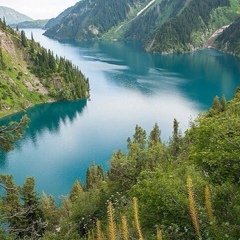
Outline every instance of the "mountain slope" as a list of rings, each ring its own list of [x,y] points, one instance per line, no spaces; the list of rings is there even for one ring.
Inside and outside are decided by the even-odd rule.
[[[233,21],[237,18],[237,9],[233,9],[233,4],[237,1],[221,0],[206,0],[204,1],[192,0],[179,15],[167,22],[162,25],[157,29],[155,34],[151,37],[146,45],[147,49],[154,52],[166,53],[173,52],[181,52],[190,51],[204,46],[204,43],[212,33],[222,26],[228,24]],[[238,5],[239,8],[239,2]]]
[[[222,51],[228,52],[235,55],[240,55],[240,18],[239,18],[221,33],[217,38],[215,42],[216,46],[216,48]]]
[[[44,34],[55,39],[69,39],[82,40],[93,39],[124,40],[137,40],[142,42],[148,51],[161,53],[184,52],[193,50],[204,47],[207,40],[215,31],[221,27],[229,24],[238,18],[240,11],[240,2],[237,0],[205,0],[201,1],[195,0],[113,0],[106,0],[102,1],[98,0],[82,0],[73,7],[69,14],[62,18],[61,22],[50,29]]]
[[[15,24],[26,21],[32,21],[33,19],[12,9],[7,7],[1,6],[0,7],[0,17],[1,19],[5,18],[5,20],[8,25],[11,24]]]
[[[62,20],[59,24],[50,29],[46,31],[45,35],[55,38],[60,39],[75,39],[80,40],[101,38],[101,36],[115,26],[127,19],[131,15],[133,11],[136,11],[151,1],[147,0],[93,0],[95,1],[88,0],[84,0],[77,3],[69,14],[65,17]]]
[[[60,23],[62,19],[70,13],[73,8],[73,7],[74,6],[70,7],[65,10],[61,13],[55,18],[53,18],[49,20],[48,21],[45,25],[44,28],[47,29],[51,28]]]
[[[26,39],[24,32],[16,32],[1,21],[0,22],[0,106],[0,117],[25,109],[36,104],[57,100],[70,100],[83,98],[87,98],[89,94],[89,83],[85,76],[69,61],[61,57],[54,57],[51,51],[45,49],[35,42],[33,38],[30,40]]]

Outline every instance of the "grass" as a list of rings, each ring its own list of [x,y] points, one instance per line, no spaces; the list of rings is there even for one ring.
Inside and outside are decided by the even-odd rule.
[[[0,113],[0,118],[8,115],[25,109],[30,106],[44,102],[48,101],[48,97],[41,94],[37,91],[37,86],[34,86],[34,91],[30,91],[24,83],[24,82],[28,82],[33,86],[33,81],[31,76],[32,76],[27,68],[27,64],[21,56],[22,54],[19,50],[15,48],[16,58],[12,56],[7,52],[3,50],[3,61],[6,66],[4,70],[0,70],[0,96],[1,100]]]

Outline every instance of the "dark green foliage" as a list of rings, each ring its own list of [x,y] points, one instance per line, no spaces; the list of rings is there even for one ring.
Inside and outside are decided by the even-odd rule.
[[[147,138],[146,131],[136,124],[135,131],[133,135],[133,139],[127,138],[128,150],[127,155],[120,150],[114,153],[110,161],[110,165],[111,167],[109,173],[109,179],[114,182],[118,187],[118,191],[125,191],[131,188],[136,183],[139,176],[141,172],[145,169],[153,169],[162,159],[165,154],[165,149],[164,145],[160,142],[160,130],[157,124],[156,124],[151,132],[148,141]]]
[[[73,100],[83,98],[87,98],[89,95],[89,82],[79,69],[75,66],[68,60],[62,57],[55,57],[52,51],[42,48],[39,44],[34,41],[33,36],[30,42],[30,47],[29,51],[30,59],[33,64],[31,64],[31,68],[34,74],[39,77],[44,86],[46,86],[49,90],[49,94],[54,98],[58,100]]]
[[[5,222],[6,220],[9,224],[10,229],[10,233],[14,233],[14,234],[18,235],[18,232],[14,232],[16,231],[14,230],[19,228],[20,222],[19,220],[21,216],[21,206],[20,201],[19,190],[13,181],[13,177],[8,175],[0,175],[0,179],[1,185],[5,190],[6,188],[6,193],[5,195],[2,199],[2,204],[1,213],[5,218]]]
[[[25,114],[19,122],[11,122],[6,126],[0,126],[0,148],[5,151],[9,151],[13,149],[13,145],[15,141],[21,138],[24,132],[24,129],[27,125],[29,121],[28,117]]]
[[[0,178],[1,183],[6,192],[5,196],[2,199],[2,205],[1,212],[9,225],[6,230],[18,238],[22,238],[29,237],[32,239],[38,239],[43,233],[46,226],[46,222],[44,222],[44,217],[42,212],[40,208],[40,203],[35,190],[35,183],[32,177],[27,178],[22,188],[17,187],[13,182],[12,176],[6,175],[1,175]],[[21,197],[22,201],[19,201]]]
[[[5,48],[6,44],[0,44],[0,117],[14,112],[23,110],[31,106],[51,100],[72,100],[85,98],[89,98],[89,81],[83,74],[78,67],[72,64],[72,62],[62,57],[54,56],[53,52],[40,46],[40,44],[35,42],[32,34],[30,40],[27,39],[24,31],[17,32],[8,26],[4,29],[4,24],[0,19],[0,30],[5,35],[3,41],[10,42],[12,46],[12,51],[16,54],[12,54]]]
[[[51,194],[49,197],[43,192],[41,199],[41,204],[40,208],[44,216],[45,221],[47,222],[46,231],[55,231],[60,221],[60,212],[57,205],[55,201],[55,199]]]
[[[207,117],[202,117],[198,118],[196,126],[187,133],[193,136],[191,152],[189,158],[209,176],[209,180],[215,184],[222,184],[228,181],[235,184],[240,184],[239,173],[240,169],[239,160],[240,162],[239,153],[240,147],[239,128],[240,130],[239,115],[240,111],[239,106],[240,95],[238,90],[234,99],[227,104],[227,109],[223,111],[218,110],[217,114],[211,114],[207,113]],[[210,109],[210,113],[212,113],[212,109]]]
[[[157,123],[155,123],[155,124],[152,131],[150,132],[149,141],[149,146],[153,146],[159,143],[161,143],[161,137],[160,139],[161,131]]]
[[[25,33],[22,29],[21,34],[21,43],[23,47],[27,47],[28,45],[27,39],[25,35]]]
[[[23,215],[22,220],[21,227],[23,230],[20,234],[21,237],[25,236],[29,236],[34,239],[36,239],[43,235],[44,229],[46,228],[46,224],[44,221],[44,216],[42,211],[40,207],[40,201],[37,195],[37,193],[35,189],[35,182],[33,178],[34,177],[30,177],[28,178],[27,178],[20,192],[21,192],[21,197],[23,201],[23,205],[22,208],[24,212],[24,217]]]
[[[199,47],[194,45],[192,35],[195,32],[199,32],[204,33],[208,31],[208,27],[210,27],[211,13],[216,8],[230,5],[229,0],[206,0],[204,1],[192,0],[184,9],[181,13],[174,18],[160,26],[153,37],[154,43],[150,48],[151,51],[163,53],[166,52],[182,52],[191,50],[191,46],[194,47]]]
[[[179,122],[175,119],[174,118],[173,125],[173,134],[172,138],[170,142],[171,155],[173,156],[177,156],[180,150],[181,144],[181,136],[179,128]]]
[[[104,230],[107,223],[107,216],[106,207],[109,201],[113,203],[116,225],[120,226],[121,215],[127,216],[131,238],[135,239],[134,227],[130,224],[133,220],[132,211],[132,197],[137,197],[139,205],[139,217],[144,239],[156,239],[156,227],[161,228],[163,235],[163,239],[197,239],[191,219],[191,214],[189,210],[189,199],[186,181],[190,176],[193,182],[192,190],[195,200],[194,208],[197,213],[202,239],[225,239],[234,240],[239,238],[240,228],[240,174],[240,154],[240,88],[238,88],[234,97],[231,101],[227,102],[224,96],[219,100],[218,96],[213,99],[212,108],[198,117],[191,125],[184,135],[180,135],[179,123],[175,118],[173,122],[173,134],[168,143],[162,143],[160,136],[161,132],[159,127],[156,123],[148,136],[143,128],[137,124],[132,137],[127,139],[127,149],[125,154],[122,150],[116,151],[111,158],[109,171],[104,175],[102,167],[94,164],[87,169],[85,187],[78,180],[74,183],[69,195],[62,198],[61,206],[57,207],[53,197],[43,194],[41,203],[34,189],[34,179],[29,177],[21,188],[15,185],[11,176],[0,176],[0,186],[5,192],[0,201],[0,219],[6,228],[0,231],[1,239],[41,239],[45,240],[80,239],[86,239],[88,232],[95,229],[96,219],[100,219]],[[206,186],[210,189],[211,199],[207,200],[212,204],[213,221],[209,222],[208,214],[206,210],[204,192]],[[61,70],[64,64],[63,60],[57,59],[58,64],[56,69]],[[46,52],[46,56],[51,55],[51,52]],[[10,234],[5,235],[6,229]],[[107,236],[107,231],[103,234]]]
[[[85,0],[80,2],[76,4],[69,14],[63,18],[59,24],[46,31],[45,35],[59,39],[78,39],[78,40],[99,38],[104,32],[109,31],[111,27],[115,26],[127,18],[131,8],[135,8],[135,4],[146,2],[149,2],[146,0],[107,0],[103,1],[99,0],[89,1]]]
[[[102,166],[98,165],[98,166],[93,163],[92,162],[92,166],[89,168],[87,168],[86,175],[86,188],[89,189],[102,183],[103,179],[103,171]]]
[[[84,0],[78,3],[64,15],[58,23],[46,31],[45,35],[58,39],[74,39],[78,40],[95,39],[115,39],[134,40],[141,41],[148,51],[161,53],[184,52],[193,50],[204,47],[207,40],[217,29],[235,20],[239,15],[239,9],[240,3],[236,0],[206,0],[202,1],[194,0],[165,0],[152,2],[145,0],[123,0],[119,1],[113,0],[104,0],[106,1],[94,0],[92,1]],[[237,23],[230,31],[234,33],[236,41],[232,45],[235,47],[228,47],[235,55],[238,50],[237,29]],[[221,43],[221,48],[229,46],[226,44]]]
[[[169,20],[171,18],[176,16],[185,6],[185,4],[189,1],[185,0],[162,0],[164,1],[160,1],[160,3],[156,4],[145,13],[140,15],[131,22],[129,27],[124,34],[124,38],[127,39],[136,40],[144,42],[154,33],[158,26]]]
[[[216,47],[220,50],[228,52],[235,55],[240,55],[240,18],[239,18],[227,28],[225,29],[221,35],[220,34],[216,40]]]
[[[6,66],[4,62],[3,54],[1,44],[0,45],[0,70],[4,70]]]

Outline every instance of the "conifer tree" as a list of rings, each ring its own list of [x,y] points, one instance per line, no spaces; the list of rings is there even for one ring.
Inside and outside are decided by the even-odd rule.
[[[226,110],[227,105],[227,101],[226,100],[225,95],[222,95],[221,102],[221,110],[224,111]]]
[[[29,118],[25,115],[24,115],[19,122],[11,122],[7,125],[0,126],[0,148],[6,151],[9,151],[13,149],[13,145],[15,141],[21,138],[24,132],[24,129],[27,125],[29,121]]]
[[[0,70],[4,70],[5,66],[3,57],[3,53],[1,43],[0,41]]]
[[[22,189],[21,190],[21,194],[23,202],[23,207],[25,214],[23,217],[24,222],[23,223],[23,227],[24,231],[22,232],[23,236],[29,236],[35,238],[38,236],[42,236],[43,232],[46,227],[46,223],[43,222],[44,218],[43,213],[40,206],[40,202],[35,189],[35,181],[33,177],[28,177],[23,185]]]
[[[149,141],[149,146],[156,145],[157,143],[161,143],[161,141],[160,136],[161,132],[157,123],[155,123],[155,124],[152,131],[150,132]]]
[[[173,126],[173,133],[172,138],[170,144],[170,148],[173,156],[177,156],[178,152],[179,152],[180,148],[181,137],[179,129],[179,123],[174,117]]]
[[[102,166],[98,165],[100,166],[95,165],[95,163],[93,162],[91,167],[89,168],[87,168],[86,177],[86,188],[89,189],[94,187],[94,185],[101,184],[101,182],[102,182],[104,178],[103,177],[103,171]]]
[[[22,220],[21,218],[22,214],[22,210],[20,202],[19,193],[17,186],[15,185],[13,181],[13,177],[10,175],[2,175],[0,176],[1,182],[1,184],[3,184],[6,191],[5,195],[2,199],[2,203],[3,207],[1,210],[2,214],[4,215],[9,225],[8,229],[7,230],[11,233],[13,233],[17,235],[20,235],[21,231],[21,224]]]
[[[82,186],[80,182],[77,179],[74,183],[74,184],[70,192],[70,196],[69,197],[71,201],[71,202],[75,202],[78,198],[83,192],[84,191]]]
[[[27,47],[28,46],[27,39],[25,35],[25,33],[22,29],[21,34],[21,43],[23,47]]]
[[[217,96],[215,96],[213,100],[212,107],[212,108],[215,112],[216,113],[220,112],[221,110],[221,104],[219,100],[219,97]]]
[[[139,143],[140,148],[143,149],[145,148],[146,144],[146,131],[141,127],[137,125],[136,124],[135,131],[135,132],[133,136],[133,142],[137,143],[138,145]]]

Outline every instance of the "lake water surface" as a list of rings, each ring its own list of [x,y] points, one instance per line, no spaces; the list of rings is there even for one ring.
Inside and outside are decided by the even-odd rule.
[[[1,154],[0,165],[0,172],[12,174],[17,184],[22,184],[28,176],[34,176],[39,194],[44,190],[48,194],[52,194],[57,198],[62,195],[68,194],[76,178],[84,182],[86,168],[90,166],[93,161],[97,164],[102,164],[104,168],[108,169],[108,162],[113,152],[120,148],[126,150],[126,139],[134,133],[134,129],[137,123],[149,132],[157,121],[161,129],[161,136],[163,141],[167,141],[172,133],[173,118],[177,119],[183,132],[189,126],[189,121],[200,112],[209,108],[215,95],[222,96],[224,93],[227,99],[231,99],[240,83],[240,62],[238,58],[211,50],[204,50],[187,54],[178,54],[163,56],[147,53],[141,49],[140,45],[136,43],[118,42],[59,42],[48,38],[42,35],[43,30],[26,30],[27,37],[33,32],[34,39],[58,55],[64,56],[78,66],[89,79],[91,88],[91,99],[78,101],[43,104],[27,110],[27,114],[31,120],[29,127],[22,140],[16,143],[15,150],[9,153]],[[19,114],[1,120],[6,121],[18,118]]]

